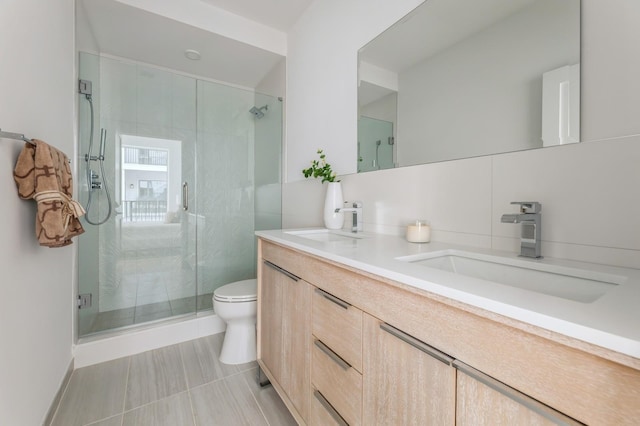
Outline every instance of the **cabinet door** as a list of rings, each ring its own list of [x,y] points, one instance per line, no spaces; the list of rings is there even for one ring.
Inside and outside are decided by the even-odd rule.
[[[498,426],[525,425],[536,426],[559,425],[576,425],[581,424],[551,408],[458,361],[453,364],[459,369],[457,376],[457,395],[456,424],[462,426]]]
[[[363,366],[364,386],[364,425],[455,425],[455,399],[456,371],[451,364],[453,360],[445,354],[369,315],[365,315]]]
[[[283,289],[289,279],[283,274],[276,269],[266,266],[270,264],[265,263],[261,265],[261,278],[259,300],[260,307],[258,320],[260,333],[259,340],[259,356],[261,360],[273,375],[277,382],[281,384],[282,380],[283,330],[282,326],[283,296]]]
[[[310,377],[311,307],[311,285],[303,280],[288,279],[283,287],[282,324],[283,353],[282,358],[281,382],[282,386],[303,419],[307,420],[309,411]]]

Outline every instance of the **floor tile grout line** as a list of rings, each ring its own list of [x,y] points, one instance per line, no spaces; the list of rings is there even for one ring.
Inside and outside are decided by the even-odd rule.
[[[77,370],[74,368],[69,377],[69,379],[66,384],[62,394],[57,404],[48,426],[52,425],[53,424],[55,419],[59,412],[59,410],[70,386],[72,380]]]
[[[196,426],[196,415],[194,406],[190,390],[189,382],[186,370],[186,365],[184,360],[183,347],[180,343],[178,346],[184,377],[186,388],[187,395],[189,403],[191,410],[193,425]]]
[[[246,377],[243,377],[243,383],[249,393],[255,402],[267,425],[271,425],[263,408],[256,396],[252,390],[248,382]],[[242,373],[245,373],[251,370],[246,370]]]
[[[128,392],[128,386],[131,369],[132,356],[129,356],[128,358],[127,373],[125,383],[123,399],[122,404],[121,422],[121,426],[125,425],[124,424],[124,415],[126,407],[126,400]]]

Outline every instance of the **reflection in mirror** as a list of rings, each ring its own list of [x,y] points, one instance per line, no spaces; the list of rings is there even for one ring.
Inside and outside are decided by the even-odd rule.
[[[428,0],[361,49],[359,53],[358,172],[465,158],[578,142],[580,137],[580,0]],[[393,163],[374,157],[378,139],[390,154]],[[389,140],[379,128],[378,121],[390,122],[392,134]],[[396,143],[384,144],[388,140]]]

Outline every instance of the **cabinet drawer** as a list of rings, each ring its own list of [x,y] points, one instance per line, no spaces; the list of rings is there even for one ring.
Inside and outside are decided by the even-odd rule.
[[[320,289],[316,288],[313,293],[312,312],[312,332],[314,336],[323,342],[356,370],[362,373],[362,311],[347,303]]]
[[[348,424],[318,390],[312,388],[312,397],[309,421],[309,426],[347,426]]]
[[[312,384],[349,425],[361,425],[362,411],[362,393],[363,379],[361,374],[334,353],[321,341],[315,339],[312,348]]]

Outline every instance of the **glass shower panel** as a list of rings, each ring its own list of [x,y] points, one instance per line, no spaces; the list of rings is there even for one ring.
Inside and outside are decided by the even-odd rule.
[[[266,106],[264,117],[253,119],[255,138],[255,213],[255,230],[281,229],[282,223],[282,205],[281,201],[282,181],[282,144],[283,112],[282,98],[261,94],[255,94],[255,102],[258,107]]]
[[[387,121],[361,116],[358,121],[358,172],[363,172],[375,170],[388,169],[394,167],[393,155],[394,151],[393,132],[393,123]]]
[[[111,218],[99,227],[84,223],[88,238],[80,237],[79,264],[79,293],[92,293],[93,303],[87,314],[81,310],[79,316],[79,336],[101,331],[196,312],[195,250],[196,224],[190,219],[195,213],[195,199],[196,83],[195,79],[124,61],[100,57],[98,75],[93,75],[95,132],[106,129],[105,176],[99,176],[110,189],[113,202]],[[87,130],[89,117],[83,116],[84,99],[80,96],[80,167],[84,167],[84,156],[88,149]],[[104,217],[107,204],[104,189],[93,189],[94,201],[89,212],[91,218]],[[80,74],[84,73],[85,63],[93,64],[95,56],[80,54]],[[183,183],[190,185],[188,210],[183,210]],[[80,185],[80,198],[88,199],[89,185]],[[94,141],[94,156],[98,146]]]
[[[249,111],[254,105],[256,93],[211,82],[198,81],[198,148],[197,159],[198,181],[198,271],[199,307],[211,307],[211,295],[215,289],[227,283],[255,277],[254,194],[255,189],[254,156],[255,133],[253,116]]]
[[[85,155],[88,151],[90,119],[88,99],[79,94],[79,197],[85,207],[90,193],[93,201],[88,216],[97,223],[113,212],[103,225],[96,226],[83,222],[86,232],[79,238],[79,293],[92,295],[93,306],[81,309],[78,316],[80,337],[100,332],[182,315],[192,315],[212,308],[211,296],[214,290],[224,284],[256,277],[256,253],[254,229],[275,229],[281,227],[282,103],[280,99],[239,88],[200,80],[129,61],[80,53],[79,77],[92,81],[92,100],[94,107],[94,157],[99,153],[101,128],[106,131],[104,174],[93,159],[89,168],[100,173],[96,178],[109,188],[112,204],[110,210],[105,188],[93,188],[84,178]]]

